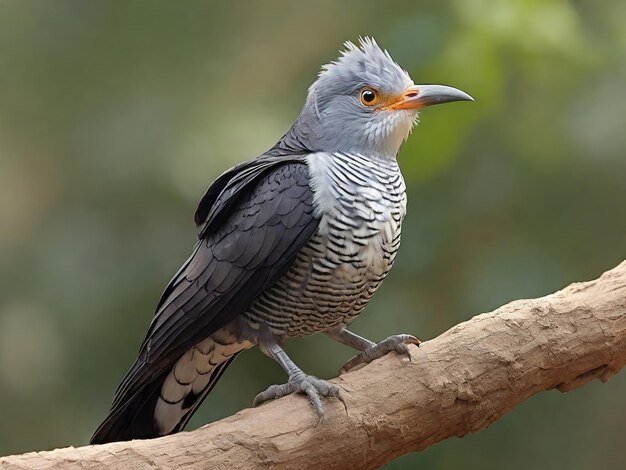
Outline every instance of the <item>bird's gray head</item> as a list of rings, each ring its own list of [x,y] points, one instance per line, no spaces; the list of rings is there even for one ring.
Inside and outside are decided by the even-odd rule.
[[[373,39],[361,38],[360,47],[350,42],[345,43],[346,48],[337,60],[324,66],[317,79],[310,88],[305,105],[297,121],[281,142],[288,146],[287,139],[302,144],[309,151],[352,152],[370,156],[395,157],[401,144],[408,136],[417,120],[419,109],[428,105],[463,100],[473,100],[470,96],[454,88],[436,85],[416,86],[407,73],[391,58],[388,52],[381,49]]]

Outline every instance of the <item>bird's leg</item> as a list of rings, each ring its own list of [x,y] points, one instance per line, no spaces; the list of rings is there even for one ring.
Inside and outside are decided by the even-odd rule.
[[[346,362],[340,370],[340,374],[348,371],[360,365],[364,365],[384,356],[392,351],[411,357],[407,344],[415,344],[419,346],[420,340],[411,335],[403,334],[393,335],[378,343],[374,343],[342,327],[336,329],[327,331],[326,334],[330,337],[361,352]]]
[[[260,349],[269,357],[275,360],[287,373],[289,378],[287,383],[278,385],[272,385],[255,397],[253,405],[256,406],[268,401],[294,393],[299,393],[306,394],[309,398],[317,414],[320,419],[324,416],[324,412],[320,397],[335,397],[343,402],[338,386],[329,382],[304,373],[300,368],[298,368],[279,345],[274,344],[269,346],[260,345]]]
[[[343,327],[339,327],[325,332],[326,335],[335,340],[343,344],[359,351],[363,351],[376,345],[377,344],[352,332]]]

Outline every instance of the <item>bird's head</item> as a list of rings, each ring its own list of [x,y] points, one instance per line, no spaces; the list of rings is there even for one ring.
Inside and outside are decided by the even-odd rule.
[[[388,52],[380,48],[372,38],[361,38],[360,47],[350,42],[345,43],[345,49],[337,60],[324,66],[317,79],[310,88],[305,106],[294,128],[310,150],[351,152],[388,157],[395,157],[401,145],[408,136],[418,117],[418,110],[427,106],[454,101],[473,100],[468,94],[451,87],[439,85],[415,85],[408,74],[391,57]]]

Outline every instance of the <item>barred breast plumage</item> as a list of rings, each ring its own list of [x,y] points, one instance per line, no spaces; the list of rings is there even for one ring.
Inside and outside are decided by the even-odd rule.
[[[347,325],[361,312],[392,267],[400,242],[401,224],[405,214],[406,204],[405,183],[395,159],[367,157],[342,153],[313,153],[307,158],[317,214],[321,219],[318,231],[300,251],[291,269],[271,288],[262,293],[243,315],[255,330],[266,324],[275,335],[293,337],[305,336],[341,325]]]

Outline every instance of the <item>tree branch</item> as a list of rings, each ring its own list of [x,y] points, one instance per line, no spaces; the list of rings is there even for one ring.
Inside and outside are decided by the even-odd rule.
[[[412,361],[392,354],[365,367],[333,379],[342,388],[347,410],[338,400],[325,400],[326,418],[319,424],[307,400],[301,396],[286,397],[256,409],[246,409],[235,415],[193,431],[157,439],[63,449],[0,458],[0,467],[4,469],[58,469],[81,468],[137,469],[150,468],[222,469],[268,467],[284,469],[317,468],[375,468],[405,453],[422,450],[441,440],[478,431],[497,420],[519,403],[539,392],[556,388],[562,392],[573,390],[596,378],[606,381],[626,364],[626,261],[594,281],[573,284],[563,290],[539,299],[514,301],[492,312],[479,315],[454,327],[436,338],[411,349]]]

